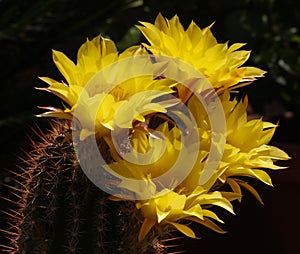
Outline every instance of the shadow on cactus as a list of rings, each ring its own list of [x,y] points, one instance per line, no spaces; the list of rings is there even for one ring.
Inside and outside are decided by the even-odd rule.
[[[41,107],[49,111],[39,116],[59,118],[48,132],[39,134],[41,141],[33,143],[34,150],[27,155],[26,165],[16,177],[19,187],[14,190],[18,198],[16,211],[10,213],[13,220],[9,238],[11,243],[5,247],[9,253],[50,253],[54,252],[81,253],[172,253],[177,240],[172,237],[174,230],[188,237],[197,238],[192,228],[200,224],[220,233],[225,233],[221,227],[223,220],[216,214],[215,206],[234,214],[232,200],[242,201],[242,189],[246,189],[262,203],[259,193],[247,182],[247,177],[256,179],[272,187],[271,179],[264,169],[282,169],[273,163],[277,160],[286,160],[290,157],[283,151],[269,144],[277,125],[257,119],[247,120],[247,96],[239,101],[235,96],[238,88],[250,84],[266,73],[258,68],[242,66],[250,56],[250,51],[240,49],[245,44],[218,43],[211,31],[211,25],[201,30],[193,21],[187,29],[183,28],[177,16],[169,20],[159,14],[154,24],[143,22],[138,27],[149,43],[133,46],[119,53],[113,41],[99,36],[87,41],[80,47],[76,64],[60,51],[53,51],[53,60],[65,79],[61,82],[45,77],[40,78],[48,84],[48,88],[37,88],[53,93],[63,101],[63,108]]]

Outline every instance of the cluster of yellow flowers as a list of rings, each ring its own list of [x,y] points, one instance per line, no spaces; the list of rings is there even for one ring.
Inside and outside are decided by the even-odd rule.
[[[223,232],[216,222],[224,223],[210,208],[214,206],[219,206],[234,214],[232,200],[242,200],[241,187],[247,189],[261,202],[261,198],[252,186],[245,181],[245,177],[255,178],[272,187],[270,176],[262,169],[281,169],[273,163],[277,160],[286,160],[290,157],[283,151],[268,144],[272,137],[277,126],[261,119],[247,120],[247,98],[239,101],[233,96],[232,90],[251,83],[258,77],[262,77],[265,72],[255,67],[242,67],[249,57],[251,52],[239,49],[245,44],[235,43],[230,46],[226,43],[218,43],[211,31],[211,25],[201,30],[193,21],[185,30],[176,16],[169,20],[158,14],[154,24],[143,22],[138,27],[149,43],[131,47],[119,54],[113,41],[99,36],[87,41],[80,47],[76,65],[61,52],[53,51],[53,61],[66,80],[59,82],[46,77],[40,78],[50,86],[40,89],[50,91],[62,99],[65,103],[63,109],[48,107],[50,111],[41,115],[73,120],[77,117],[81,125],[80,139],[85,140],[91,136],[96,137],[97,143],[107,145],[111,160],[107,163],[114,175],[123,177],[117,186],[134,194],[136,198],[127,202],[135,202],[136,210],[144,217],[139,236],[140,241],[155,227],[172,226],[189,237],[196,237],[187,222],[197,222],[219,232]],[[176,66],[178,58],[203,76],[197,80],[184,65]],[[162,177],[173,167],[177,168],[175,176]],[[138,57],[147,57],[144,65],[134,63]],[[124,150],[116,148],[115,136],[120,139]],[[208,164],[213,165],[213,171],[203,178],[206,173]],[[218,102],[222,109],[222,115],[216,114]],[[210,161],[209,157],[213,150],[218,156]],[[127,183],[126,179],[138,180],[136,185]],[[150,66],[154,73],[142,72]],[[123,61],[127,61],[125,66],[116,64]],[[218,129],[220,123],[227,127]],[[128,134],[124,139],[124,130]],[[219,119],[219,124],[212,123]],[[222,190],[225,185],[230,188]]]

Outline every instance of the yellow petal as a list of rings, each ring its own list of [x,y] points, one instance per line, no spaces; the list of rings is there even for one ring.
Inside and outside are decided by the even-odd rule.
[[[259,180],[268,185],[273,186],[272,183],[270,176],[264,171],[263,170],[244,168],[234,168],[236,169],[230,168],[226,173],[226,174],[234,176],[246,176],[258,179]]]
[[[270,158],[281,160],[287,160],[292,158],[286,153],[282,150],[278,148],[273,146],[269,146],[270,149],[269,154]]]
[[[138,241],[141,242],[149,232],[151,229],[156,223],[155,221],[147,218],[145,218],[141,227],[138,238]]]
[[[228,192],[222,191],[221,193],[223,197],[227,199],[227,200],[231,202],[235,200],[241,200],[242,196],[242,194],[238,194],[234,192]]]
[[[236,179],[227,178],[227,182],[231,188],[234,192],[240,195],[242,195],[241,189],[239,186],[239,184],[234,180]],[[242,196],[239,198],[238,199],[240,203],[241,201]]]
[[[215,213],[207,209],[203,209],[203,214],[206,218],[207,217],[211,218],[221,223],[224,223]]]
[[[241,180],[239,180],[238,183],[249,191],[262,205],[264,204],[259,194],[258,193],[252,186],[245,182]]]
[[[249,78],[261,77],[267,72],[265,71],[264,71],[258,68],[254,67],[243,67],[245,71],[244,74],[246,78],[247,78],[251,77]]]
[[[46,112],[42,114],[36,115],[38,117],[54,117],[62,119],[66,119],[71,120],[73,119],[72,115],[69,113],[68,113],[61,111],[54,111],[50,112]]]
[[[44,78],[39,78],[42,80],[48,83],[51,82],[53,83],[47,88],[36,88],[37,90],[41,90],[50,92],[62,99],[65,102],[69,105],[71,106],[75,104],[78,99],[78,96],[77,98],[73,96],[71,96],[69,87],[61,83],[55,81],[48,78],[42,77]]]
[[[243,43],[235,43],[231,45],[228,50],[230,52],[236,51],[237,50],[247,44]]]
[[[169,221],[166,221],[173,226],[178,230],[185,235],[189,237],[194,238],[196,237],[195,234],[192,229],[191,230],[188,226],[181,224]]]
[[[93,131],[91,131],[87,129],[82,129],[80,133],[80,140],[82,141],[86,139],[88,137],[92,135],[95,135],[95,132]]]
[[[217,224],[210,220],[211,219],[206,218],[203,220],[201,220],[197,218],[193,217],[190,217],[186,219],[196,222],[205,226],[215,231],[216,232],[221,233],[223,234],[227,232],[225,231],[218,226]]]
[[[203,219],[203,211],[200,205],[199,204],[195,206],[194,206],[188,210],[184,212],[187,215],[194,216],[200,219]]]
[[[73,84],[74,78],[73,79],[73,74],[76,73],[75,65],[64,53],[54,50],[53,51],[53,60],[55,64],[59,70],[65,78],[68,84]]]

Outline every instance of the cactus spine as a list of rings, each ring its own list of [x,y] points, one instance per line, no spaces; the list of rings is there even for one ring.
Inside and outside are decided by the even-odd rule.
[[[69,121],[52,121],[50,130],[46,133],[40,131],[35,133],[39,136],[39,141],[31,141],[33,150],[27,153],[19,172],[15,172],[15,185],[10,187],[16,199],[10,200],[16,208],[5,212],[9,217],[10,225],[8,229],[3,230],[9,240],[9,244],[1,247],[5,253],[26,254],[32,254],[66,253],[70,254],[81,253],[95,254],[102,253],[166,253],[166,247],[160,242],[160,238],[155,233],[151,234],[141,243],[136,242],[141,222],[137,213],[132,212],[134,205],[127,202],[117,202],[108,200],[108,195],[92,184],[87,178],[81,169],[74,152],[71,136],[71,127]]]

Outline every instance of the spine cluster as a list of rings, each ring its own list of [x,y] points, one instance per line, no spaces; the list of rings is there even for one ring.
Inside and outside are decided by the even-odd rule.
[[[1,230],[8,237],[8,244],[1,245],[3,253],[26,254],[34,254],[65,253],[69,254],[82,253],[96,254],[113,253],[166,253],[165,248],[159,241],[156,235],[151,235],[152,239],[138,243],[137,238],[140,225],[140,220],[134,210],[135,208],[122,202],[110,201],[105,193],[90,182],[81,169],[73,148],[70,123],[66,121],[51,122],[51,129],[45,133],[41,131],[36,132],[39,141],[31,141],[32,151],[27,153],[18,172],[13,171],[14,177],[14,184],[8,186],[11,190],[13,197],[9,199],[11,209],[7,209],[3,212],[8,219],[9,227]]]

